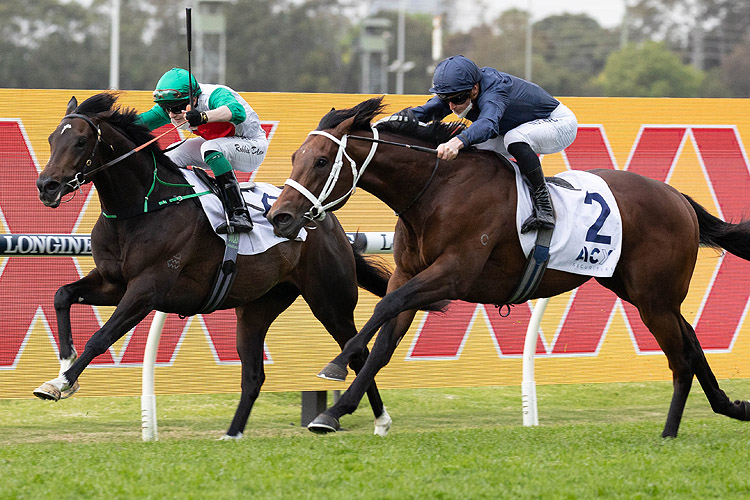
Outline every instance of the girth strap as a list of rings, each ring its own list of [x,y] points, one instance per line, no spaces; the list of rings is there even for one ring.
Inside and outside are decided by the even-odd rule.
[[[212,290],[207,300],[196,314],[208,314],[218,309],[223,303],[227,296],[236,276],[237,266],[236,262],[238,253],[239,243],[239,233],[227,233],[227,239],[223,261],[217,273]]]
[[[528,257],[520,282],[508,301],[507,304],[519,304],[528,301],[536,291],[545,273],[549,260],[549,250],[553,229],[540,229],[537,233],[535,246]]]

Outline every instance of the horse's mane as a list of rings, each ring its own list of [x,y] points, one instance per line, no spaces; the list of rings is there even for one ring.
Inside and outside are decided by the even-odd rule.
[[[382,120],[374,125],[380,131],[398,134],[425,141],[434,146],[444,143],[453,137],[459,134],[466,128],[466,124],[462,122],[446,122],[435,120],[428,123],[423,123],[418,120],[410,108],[406,108],[398,113]]]
[[[126,136],[137,146],[144,144],[153,139],[151,132],[148,128],[138,123],[138,112],[130,108],[122,108],[116,103],[120,93],[114,92],[103,92],[90,97],[78,105],[74,112],[80,114],[97,117],[103,121],[116,128]],[[179,167],[166,155],[155,141],[143,150],[153,153],[159,163],[178,172]],[[108,116],[103,114],[113,112]]]
[[[382,96],[378,98],[373,98],[362,102],[351,108],[338,110],[334,108],[324,116],[320,121],[317,130],[324,130],[334,128],[349,118],[354,117],[354,121],[351,127],[351,131],[366,131],[370,130],[370,123],[374,117],[383,112],[385,106],[382,102],[383,98]]]
[[[397,134],[424,141],[435,146],[445,142],[465,129],[466,125],[462,122],[449,122],[433,121],[429,123],[421,123],[408,108],[392,116],[378,122],[374,125],[378,130]],[[354,117],[350,131],[369,131],[373,119],[384,111],[385,106],[382,102],[383,96],[364,101],[354,107],[346,109],[333,109],[320,120],[317,130],[333,129],[347,119]]]

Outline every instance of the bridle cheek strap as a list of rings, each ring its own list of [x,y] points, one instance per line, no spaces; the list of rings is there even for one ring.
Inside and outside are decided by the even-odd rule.
[[[325,131],[314,130],[307,135],[321,135],[327,137],[339,146],[330,174],[320,193],[317,197],[304,186],[289,177],[284,184],[296,189],[312,203],[312,208],[303,216],[312,220],[324,220],[326,211],[351,195],[356,191],[357,183],[374,156],[377,149],[378,143],[374,141],[370,150],[359,171],[355,162],[346,151],[347,141],[348,136],[346,134],[340,139]],[[348,161],[352,171],[352,186],[342,197],[323,205],[337,184],[345,156]],[[373,138],[378,139],[378,129],[372,128]]]

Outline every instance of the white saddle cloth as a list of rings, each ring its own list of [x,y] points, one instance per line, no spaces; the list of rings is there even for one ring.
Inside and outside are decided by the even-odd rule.
[[[597,175],[582,171],[566,171],[554,176],[570,183],[574,189],[565,188],[551,183],[547,183],[556,214],[556,223],[550,246],[550,257],[548,268],[572,273],[597,277],[612,277],[621,254],[622,224],[620,212],[615,199],[605,181]],[[532,202],[528,188],[515,165],[516,174],[516,185],[519,196],[516,218],[516,225],[523,251],[527,256],[535,246],[536,230],[522,235],[520,231],[523,223],[532,213]]]
[[[241,233],[238,253],[242,255],[252,255],[262,253],[275,245],[289,240],[285,238],[274,235],[272,226],[265,217],[268,211],[280,194],[281,189],[273,185],[265,183],[256,183],[251,190],[242,190],[245,199],[248,204],[248,208],[254,227],[250,233]],[[214,230],[225,221],[225,211],[218,197],[213,195],[206,195],[198,197]],[[188,183],[192,185],[196,193],[202,192],[208,189],[192,170],[180,169]],[[305,241],[307,234],[303,228],[295,241]],[[226,242],[227,238],[226,234],[218,234]],[[263,212],[252,207],[262,208]]]

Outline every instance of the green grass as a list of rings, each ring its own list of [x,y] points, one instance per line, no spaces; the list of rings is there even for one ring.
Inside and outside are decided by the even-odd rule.
[[[216,441],[227,429],[238,395],[164,396],[157,397],[160,442],[144,443],[140,440],[140,398],[75,398],[57,403],[30,400],[0,400],[0,498],[56,498],[276,498],[353,499],[595,498],[750,498],[750,476],[745,469],[750,460],[750,424],[713,415],[699,387],[690,396],[678,439],[665,441],[660,436],[671,394],[670,383],[538,386],[540,428],[521,428],[520,391],[517,387],[382,391],[395,425],[387,438],[372,436],[372,414],[366,405],[341,421],[345,431],[325,436],[314,435],[299,427],[299,393],[261,394],[242,441],[235,442]],[[750,379],[721,382],[730,397],[749,397]]]

